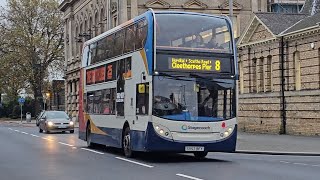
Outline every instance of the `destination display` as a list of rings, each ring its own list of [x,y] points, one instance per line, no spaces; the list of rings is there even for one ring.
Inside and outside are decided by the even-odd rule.
[[[196,72],[211,73],[209,72],[218,73],[232,73],[233,71],[233,66],[232,59],[228,57],[209,57],[191,56],[185,55],[187,56],[179,55],[158,54],[157,57],[157,65],[156,69],[159,71],[169,71],[190,72]]]
[[[183,58],[169,57],[169,69],[180,70],[185,70],[204,71],[220,71],[221,69],[221,60],[218,59],[214,60],[209,59],[193,58]]]

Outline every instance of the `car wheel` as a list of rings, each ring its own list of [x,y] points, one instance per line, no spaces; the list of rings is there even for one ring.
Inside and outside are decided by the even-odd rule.
[[[43,133],[43,131],[39,126],[39,133]]]
[[[46,126],[46,128],[45,133],[47,134],[51,133],[50,132]]]
[[[70,133],[74,133],[74,130],[70,130]]]
[[[133,152],[131,147],[131,143],[130,128],[128,127],[126,127],[124,131],[124,132],[122,140],[122,146],[124,155],[129,158],[134,156],[134,152]]]
[[[207,156],[208,152],[195,152],[194,155],[197,159],[203,159]]]

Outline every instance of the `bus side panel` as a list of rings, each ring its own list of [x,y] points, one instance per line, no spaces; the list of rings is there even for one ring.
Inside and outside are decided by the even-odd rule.
[[[86,140],[86,126],[84,120],[83,104],[84,103],[83,100],[84,86],[83,82],[84,82],[83,78],[85,78],[84,73],[85,70],[83,69],[80,70],[80,74],[79,89],[79,107],[78,111],[79,129],[79,139]]]
[[[135,151],[146,151],[145,147],[146,145],[146,133],[145,131],[141,131],[133,130],[130,135],[131,135],[131,139],[132,139],[131,143],[132,145],[132,149]]]
[[[92,134],[92,142],[105,145],[114,147],[119,148],[121,148],[121,145],[122,129],[115,128],[99,127],[97,127],[101,130],[106,133],[104,135],[95,133]]]

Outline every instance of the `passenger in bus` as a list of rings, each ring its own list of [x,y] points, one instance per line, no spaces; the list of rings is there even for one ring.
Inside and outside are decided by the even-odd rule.
[[[218,49],[219,47],[218,43],[215,41],[215,38],[211,38],[210,40],[206,45],[207,48],[212,49]]]
[[[221,49],[221,47],[216,41],[216,35],[215,31],[212,31],[212,37],[211,38],[206,45],[207,48],[212,49]]]
[[[190,47],[194,48],[198,48],[205,47],[204,41],[201,35],[199,34],[197,35],[196,36],[196,37],[191,44]]]

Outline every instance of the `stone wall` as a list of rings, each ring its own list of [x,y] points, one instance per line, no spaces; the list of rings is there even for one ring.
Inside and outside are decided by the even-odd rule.
[[[254,44],[250,46],[239,49],[239,66],[240,76],[239,115],[239,127],[240,131],[251,132],[279,134],[284,129],[283,122],[285,120],[286,134],[297,135],[320,135],[320,35],[319,31],[310,32],[302,33],[298,35],[284,38],[284,97],[284,101],[282,101],[281,84],[281,47],[280,38],[274,41],[262,44]],[[262,63],[266,57],[272,58],[272,66],[271,71],[267,67],[266,63]],[[259,30],[254,33],[253,38],[263,36],[265,32],[262,28],[256,28]],[[270,77],[272,77],[272,89],[268,88],[270,85]],[[283,112],[282,106],[284,102],[285,108]],[[254,39],[253,42],[257,41],[261,39]],[[300,89],[297,88],[299,83]]]

